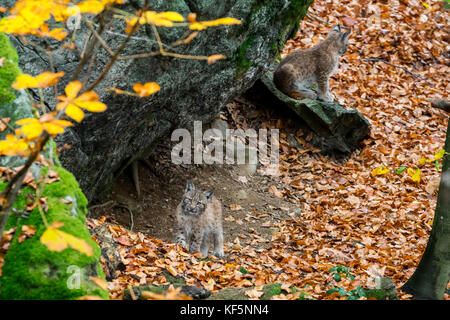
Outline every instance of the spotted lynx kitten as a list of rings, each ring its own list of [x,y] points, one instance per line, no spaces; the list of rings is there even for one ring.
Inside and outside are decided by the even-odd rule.
[[[213,196],[213,191],[203,191],[196,189],[192,182],[188,180],[183,198],[176,210],[176,225],[174,229],[176,242],[186,248],[188,243],[190,252],[200,251],[203,257],[207,257],[212,236],[214,240],[214,248],[213,255],[220,258],[224,256],[223,245],[222,212],[221,204],[217,198]]]
[[[312,48],[305,50],[298,50],[288,55],[285,59],[281,61],[274,74],[274,82],[280,91],[296,99],[314,99],[318,98],[325,101],[334,101],[334,95],[329,92],[329,79],[337,70],[339,57],[345,54],[347,50],[348,41],[351,31],[341,32],[341,28],[339,24],[330,32],[325,40]],[[317,83],[318,89],[318,95],[310,89],[313,83]]]

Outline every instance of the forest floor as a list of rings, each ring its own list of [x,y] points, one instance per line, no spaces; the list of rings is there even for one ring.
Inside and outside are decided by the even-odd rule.
[[[449,12],[443,10],[441,1],[391,1],[387,4],[354,0],[332,1],[316,0],[303,21],[297,36],[286,44],[283,57],[294,50],[309,48],[324,39],[333,25],[342,24],[353,28],[348,51],[341,59],[338,71],[331,80],[331,90],[342,105],[357,108],[371,123],[371,135],[347,158],[338,160],[322,155],[307,143],[310,137],[297,127],[291,116],[266,106],[256,108],[239,100],[229,104],[222,114],[232,128],[280,128],[281,146],[281,177],[270,177],[257,174],[242,177],[238,166],[176,166],[171,163],[169,149],[163,147],[158,157],[150,159],[153,167],[139,166],[142,195],[137,198],[130,174],[124,172],[103,204],[90,211],[89,226],[94,227],[107,221],[118,224],[112,230],[117,241],[126,267],[108,286],[113,299],[120,299],[128,286],[148,283],[166,284],[167,280],[161,272],[165,269],[173,275],[182,276],[188,284],[202,286],[212,291],[227,287],[251,287],[276,282],[282,283],[284,288],[295,288],[292,293],[275,296],[280,299],[297,299],[302,291],[316,299],[347,299],[336,294],[326,294],[327,290],[339,285],[349,291],[360,286],[368,287],[374,278],[384,276],[391,278],[399,289],[413,273],[425,248],[433,220],[440,175],[431,159],[444,147],[448,116],[445,112],[431,108],[429,100],[448,98],[449,86]],[[187,178],[192,179],[197,187],[207,190],[213,187],[224,208],[225,257],[221,260],[213,257],[206,260],[190,254],[171,242],[175,208],[181,199]],[[336,283],[329,269],[339,265],[351,268],[354,280],[348,278]],[[383,165],[391,171],[372,176],[373,170]],[[261,295],[258,288],[247,291],[249,297],[256,298]],[[413,181],[412,176],[420,168],[420,181]],[[134,233],[125,230],[131,226],[131,209]],[[409,295],[400,292],[400,299],[409,299]],[[412,168],[401,172],[396,172],[401,167]]]

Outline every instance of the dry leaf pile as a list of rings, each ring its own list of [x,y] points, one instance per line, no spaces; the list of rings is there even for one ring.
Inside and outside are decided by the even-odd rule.
[[[225,244],[226,258],[205,260],[194,254],[189,254],[179,246],[146,236],[127,232],[122,226],[109,227],[118,243],[127,269],[108,285],[113,299],[120,299],[126,286],[150,283],[169,284],[161,272],[165,269],[174,276],[181,276],[191,285],[201,285],[212,292],[225,287],[251,287],[279,281],[288,292],[291,285],[317,299],[339,299],[339,295],[327,295],[326,291],[334,285],[329,269],[338,265],[352,268],[355,280],[345,280],[338,284],[349,290],[370,284],[372,279],[379,276],[389,276],[399,287],[411,276],[425,248],[431,228],[436,202],[440,174],[432,163],[420,164],[421,157],[432,158],[444,145],[448,116],[444,112],[431,108],[429,100],[448,97],[449,56],[448,13],[443,10],[441,1],[410,1],[369,2],[361,0],[326,1],[316,0],[310,10],[296,38],[287,43],[283,56],[297,48],[305,49],[321,41],[335,24],[343,24],[353,29],[348,53],[342,57],[339,70],[331,82],[331,89],[341,104],[358,109],[371,123],[371,134],[360,149],[352,154],[348,160],[339,163],[321,155],[308,144],[308,138],[300,130],[295,138],[304,148],[291,147],[281,130],[281,159],[282,175],[276,185],[268,186],[270,192],[300,206],[301,210],[291,220],[266,225],[273,230],[270,242],[250,227],[247,235],[237,235],[233,242]],[[421,180],[415,183],[406,172],[396,175],[396,170],[401,166],[421,169]],[[387,174],[373,177],[371,171],[382,164],[391,170]],[[278,299],[297,299],[300,292],[274,297]],[[259,298],[260,290],[248,291],[249,298]],[[265,242],[269,244],[267,250],[252,245]],[[91,227],[100,225],[104,221],[90,220]],[[257,212],[248,217],[257,222]],[[400,293],[400,298],[407,299],[408,295]],[[230,210],[240,210],[238,205]]]

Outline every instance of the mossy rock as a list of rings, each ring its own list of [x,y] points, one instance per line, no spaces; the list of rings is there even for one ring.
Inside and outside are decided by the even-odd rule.
[[[104,279],[104,274],[99,263],[101,252],[97,244],[93,241],[85,224],[87,209],[87,200],[73,175],[61,167],[57,156],[55,143],[51,140],[48,144],[44,153],[44,157],[55,165],[45,167],[35,164],[30,169],[36,181],[51,169],[59,175],[60,180],[44,185],[41,196],[46,198],[45,215],[49,225],[57,221],[64,224],[60,230],[85,241],[92,247],[93,255],[89,256],[71,248],[67,248],[59,252],[51,251],[39,241],[46,229],[45,225],[37,207],[30,212],[26,212],[26,204],[34,201],[36,190],[30,187],[22,187],[14,203],[12,211],[7,221],[5,231],[16,227],[14,236],[4,257],[4,263],[1,269],[0,284],[0,299],[12,300],[17,299],[35,300],[66,299],[76,299],[85,295],[96,296],[107,299],[109,294],[91,281],[89,277],[99,277]],[[0,117],[11,117],[11,126],[18,119],[32,116],[32,104],[25,91],[13,91],[11,84],[16,74],[20,72],[17,66],[17,56],[6,37],[0,33],[0,58],[7,47],[8,57],[4,60],[12,61],[13,65],[9,65],[9,73],[4,77],[1,73],[6,69],[0,68],[0,79],[4,80],[1,84],[9,84],[0,88],[0,98],[4,102],[0,104]],[[1,157],[0,162],[2,166],[16,167],[22,165],[24,159],[17,157]],[[34,227],[36,231],[32,236],[19,242],[22,226],[26,225]],[[0,192],[6,188],[7,182],[0,182]],[[14,101],[10,101],[10,97],[18,96]],[[6,132],[2,132],[0,138],[4,138]]]
[[[134,294],[134,298],[137,300],[143,300],[147,299],[141,294],[144,292],[149,292],[157,294],[165,294],[170,286],[168,285],[163,285],[159,286],[150,284],[145,286],[132,287]],[[200,299],[204,299],[210,296],[211,292],[203,288],[198,287],[194,286],[189,286],[183,285],[180,292],[197,300]],[[130,289],[125,289],[123,300],[132,300],[133,298],[130,293]],[[173,287],[178,288],[178,285]]]
[[[213,294],[205,300],[247,300],[250,298],[244,293],[253,288],[238,288],[231,287],[227,288],[224,288]],[[272,297],[278,295],[282,293],[288,293],[281,289],[281,284],[277,283],[269,284],[264,285],[262,290],[264,293],[260,298],[260,300],[268,300]]]
[[[375,288],[365,288],[364,291],[366,297],[369,298],[373,298],[377,300],[398,300],[398,296],[395,283],[389,278],[385,277],[381,277],[376,280],[377,284]]]
[[[21,74],[21,72],[18,66],[18,56],[9,39],[4,33],[0,33],[0,99],[0,104],[4,103],[8,103],[12,102],[15,98],[14,91],[11,86],[17,76]]]
[[[47,198],[48,210],[45,215],[49,224],[56,221],[65,223],[61,230],[87,242],[93,249],[94,254],[90,257],[72,248],[68,248],[60,252],[51,251],[39,241],[46,229],[39,212],[38,208],[33,209],[28,218],[22,217],[21,213],[29,199],[35,196],[35,190],[29,187],[23,188],[17,198],[13,207],[17,213],[10,216],[6,225],[6,230],[16,227],[16,231],[10,247],[5,256],[5,260],[0,279],[0,299],[74,299],[86,295],[95,295],[108,299],[108,293],[96,286],[88,277],[105,277],[99,265],[100,249],[92,239],[85,225],[85,215],[87,211],[87,200],[80,190],[77,182],[71,174],[62,168],[55,166],[43,168],[42,175],[50,168],[59,174],[60,180],[46,185],[43,190],[42,196]],[[20,243],[18,239],[22,225],[31,225],[36,229],[36,233],[30,238]],[[0,183],[0,191],[4,190],[6,183]],[[78,276],[73,272],[79,272]]]

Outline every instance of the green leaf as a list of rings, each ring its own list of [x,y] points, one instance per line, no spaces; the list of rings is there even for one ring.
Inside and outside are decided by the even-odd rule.
[[[341,297],[347,294],[347,291],[343,288],[339,288],[338,293],[339,291],[339,294]]]
[[[340,288],[339,287],[335,287],[335,288],[330,289],[326,291],[326,294],[332,294],[336,292],[339,292]]]
[[[336,282],[342,281],[341,280],[341,275],[337,273],[336,275],[335,273],[333,277]]]
[[[396,172],[396,174],[400,174],[408,168],[404,167],[399,167]]]
[[[358,286],[356,290],[357,290],[357,293],[359,297],[366,297],[366,293],[364,289],[365,288],[363,288],[360,286]]]
[[[249,273],[245,268],[241,267],[240,268],[240,272],[244,274],[248,274]]]
[[[436,160],[435,163],[436,170],[439,171],[439,160]]]

